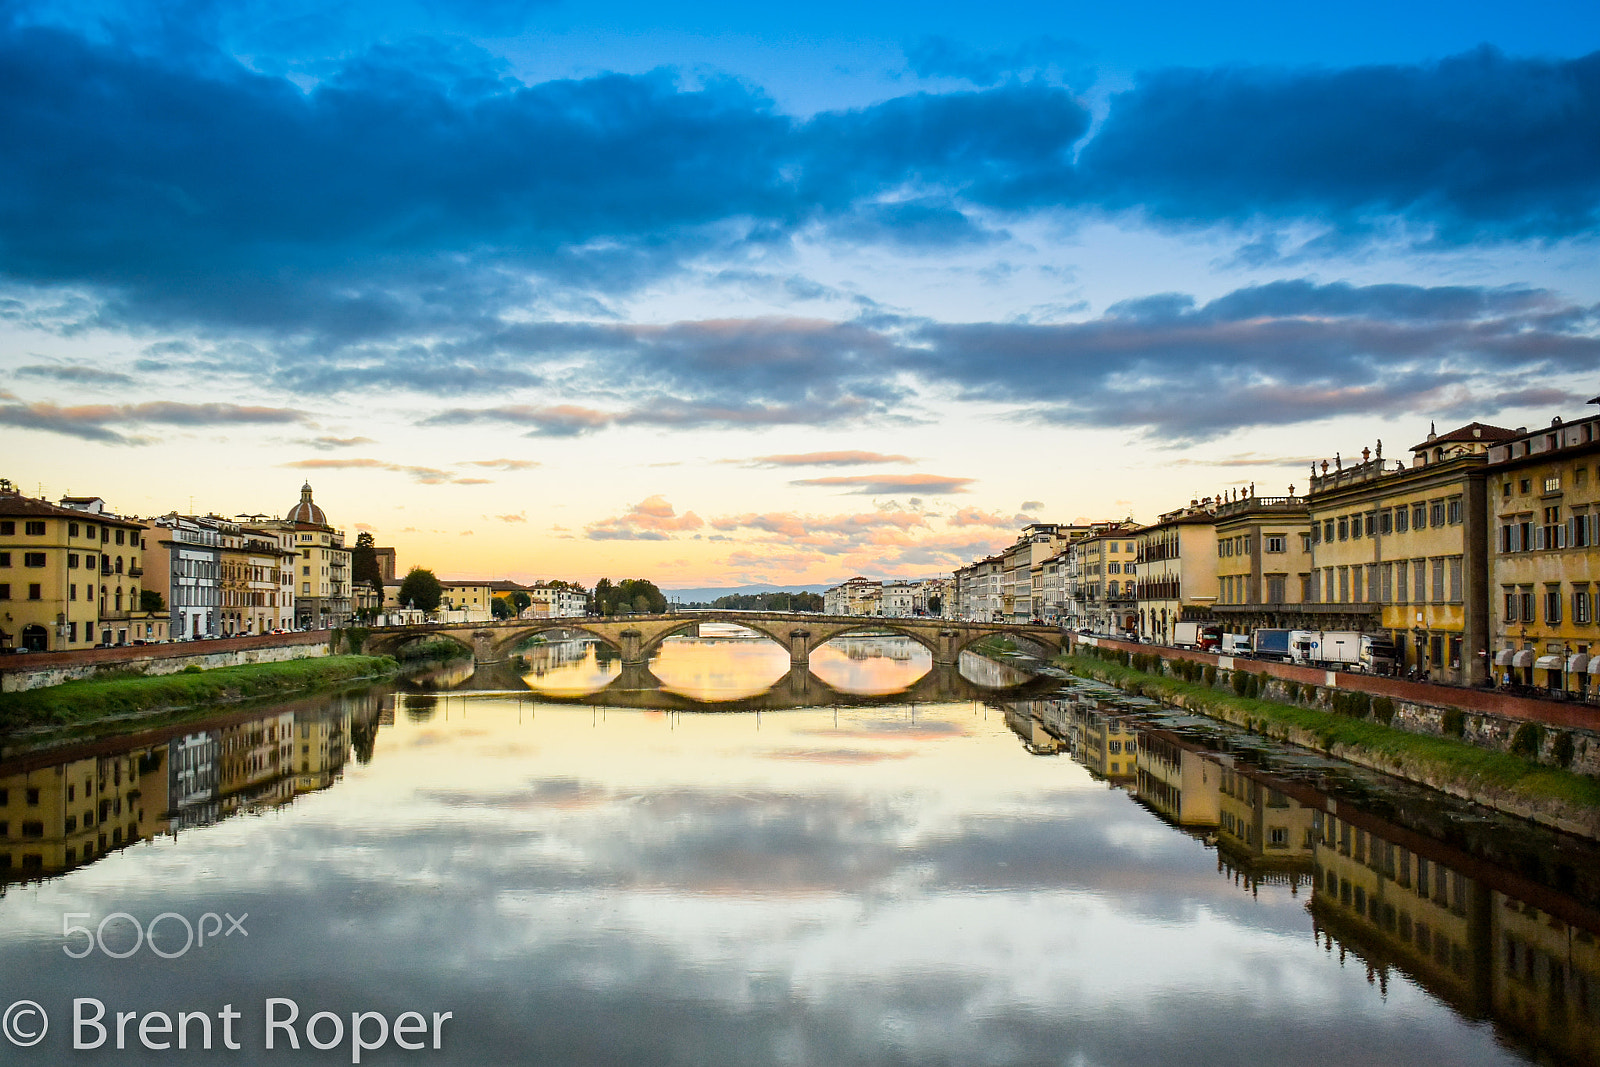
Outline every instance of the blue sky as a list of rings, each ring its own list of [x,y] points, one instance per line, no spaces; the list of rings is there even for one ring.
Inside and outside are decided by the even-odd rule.
[[[779,12],[734,5],[0,3],[0,425],[13,478],[30,489],[101,493],[126,512],[285,510],[307,477],[336,522],[370,527],[406,559],[462,575],[652,575],[665,586],[938,573],[1009,540],[1019,520],[1154,516],[1195,496],[1255,480],[1278,492],[1314,459],[1383,439],[1397,456],[1435,421],[1522,425],[1573,412],[1600,389],[1596,249],[1600,196],[1600,18],[1591,5],[1142,5],[810,6]]]

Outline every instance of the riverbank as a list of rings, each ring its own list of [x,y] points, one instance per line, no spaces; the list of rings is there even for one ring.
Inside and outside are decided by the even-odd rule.
[[[1194,680],[1155,674],[1123,663],[1080,654],[1058,656],[1053,663],[1072,674],[1103,681],[1125,691],[1226,722],[1276,740],[1284,741],[1423,785],[1498,810],[1600,841],[1600,779],[1541,764],[1518,753],[1492,751],[1449,736],[1429,736],[1391,727],[1381,720],[1388,709],[1369,701],[1364,708],[1352,703],[1345,713],[1308,708],[1251,695],[1248,683],[1240,693],[1218,689],[1201,677]],[[1522,750],[1537,753],[1546,739],[1529,735]]]
[[[68,682],[63,684],[17,692],[0,693],[0,733],[31,727],[91,722],[202,705],[223,704],[302,691],[359,680],[386,678],[399,671],[399,665],[392,657],[347,655],[204,669],[192,666],[178,673],[152,677],[137,675]]]

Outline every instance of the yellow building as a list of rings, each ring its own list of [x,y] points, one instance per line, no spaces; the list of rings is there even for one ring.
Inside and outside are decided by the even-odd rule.
[[[164,745],[140,747],[110,756],[83,759],[0,777],[0,881],[38,877],[75,868],[110,851],[161,832],[157,825],[167,793]]]
[[[1140,530],[1137,540],[1137,629],[1142,640],[1168,644],[1178,622],[1211,620],[1218,597],[1218,573],[1216,553],[1215,502],[1209,497],[1161,515],[1156,522]]]
[[[1489,448],[1486,485],[1491,544],[1489,568],[1490,630],[1496,679],[1583,692],[1600,680],[1600,629],[1596,622],[1596,601],[1600,589],[1600,414],[1567,423],[1556,418],[1548,428],[1516,436]]]
[[[140,609],[143,548],[139,523],[109,513],[98,498],[67,498],[84,506],[59,506],[21,495],[7,483],[0,483],[0,648],[49,651],[91,648],[99,644],[123,644],[165,637]]]
[[[1219,827],[1221,817],[1221,768],[1203,751],[1171,734],[1146,731],[1141,735],[1137,793],[1157,814],[1179,827],[1201,830]]]
[[[490,582],[477,580],[456,579],[441,581],[441,611],[463,612],[463,621],[488,621],[492,616],[492,599],[495,594]]]
[[[1218,504],[1215,522],[1218,599],[1213,610],[1227,631],[1246,634],[1257,628],[1281,628],[1295,621],[1310,593],[1311,560],[1309,511],[1304,498],[1294,496],[1292,486],[1290,496],[1264,497],[1252,493]]]
[[[295,715],[293,745],[290,761],[295,778],[295,792],[300,793],[327,788],[342,772],[350,751],[352,716],[348,709],[336,711],[322,711]]]
[[[1115,635],[1135,630],[1138,623],[1136,593],[1137,568],[1136,537],[1139,527],[1131,520],[1092,523],[1082,536],[1069,541],[1067,600],[1070,606],[1069,624],[1098,633]]]
[[[1312,477],[1309,505],[1312,539],[1311,604],[1306,606],[1304,628],[1388,633],[1395,645],[1397,665],[1426,672],[1432,679],[1474,685],[1487,678],[1488,604],[1486,589],[1488,536],[1483,485],[1489,447],[1517,436],[1515,431],[1474,422],[1444,435],[1433,434],[1412,449],[1412,464],[1388,468],[1379,442],[1376,452],[1364,448],[1362,461],[1347,466],[1338,458]]]
[[[289,535],[288,545],[296,555],[292,587],[296,627],[303,629],[325,629],[347,625],[352,616],[351,553],[345,545],[344,533],[330,525],[323,510],[314,503],[312,489],[308,482],[302,487],[300,500],[283,519],[249,524],[254,531]]]
[[[1314,860],[1316,811],[1301,804],[1237,765],[1231,755],[1212,754],[1219,775],[1218,798],[1218,844],[1237,859],[1245,857],[1251,870],[1310,871]]]

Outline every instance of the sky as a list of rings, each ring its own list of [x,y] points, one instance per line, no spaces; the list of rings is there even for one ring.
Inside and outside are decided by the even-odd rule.
[[[677,5],[507,0],[409,2],[0,0],[0,473],[29,493],[99,495],[123,514],[287,512],[308,480],[331,522],[450,578],[651,578],[664,588],[832,583],[853,576],[932,577],[1004,547],[1026,521],[1147,520],[1196,498],[1255,484],[1264,495],[1304,488],[1311,463],[1378,443],[1398,459],[1434,425],[1532,426],[1580,413],[1600,387],[1600,10],[1590,3],[1088,4]]]

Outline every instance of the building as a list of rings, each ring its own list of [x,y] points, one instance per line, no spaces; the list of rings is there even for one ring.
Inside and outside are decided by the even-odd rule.
[[[1066,542],[1087,535],[1089,527],[1052,523],[1034,522],[1023,527],[1016,542],[1001,553],[1000,604],[999,610],[1006,621],[1028,622],[1043,615],[1041,566],[1045,560],[1057,554]]]
[[[166,600],[171,637],[182,640],[216,636],[221,634],[221,534],[216,528],[174,513],[148,521],[144,528],[144,539],[150,546],[147,556],[147,581],[151,588],[163,591]]]
[[[473,622],[489,621],[492,617],[492,600],[495,594],[490,582],[467,579],[441,580],[441,600],[439,609],[440,613],[449,613],[453,616],[450,621]]]
[[[314,503],[312,488],[307,481],[302,487],[300,500],[283,519],[252,523],[251,528],[257,531],[288,535],[287,544],[294,552],[293,605],[296,629],[324,629],[348,625],[353,611],[350,551],[345,545],[344,533],[328,523],[323,509]]]
[[[1331,472],[1327,460],[1313,473],[1308,501],[1312,562],[1305,629],[1387,631],[1395,646],[1397,667],[1414,669],[1438,681],[1476,685],[1487,679],[1488,639],[1487,554],[1489,541],[1485,491],[1485,467],[1490,446],[1518,437],[1518,432],[1474,422],[1443,435],[1430,431],[1425,441],[1412,447],[1412,464],[1387,468],[1380,441],[1376,449],[1363,449],[1362,462],[1346,465],[1336,455]]]
[[[1130,520],[1092,523],[1083,536],[1071,542],[1072,555],[1069,559],[1069,583],[1074,576],[1078,582],[1072,590],[1071,618],[1079,628],[1098,633],[1132,632],[1138,627],[1137,590],[1137,533],[1140,527]]]
[[[1487,455],[1486,492],[1490,540],[1488,581],[1490,648],[1495,679],[1575,692],[1589,692],[1600,675],[1600,630],[1596,623],[1596,601],[1600,579],[1600,413],[1567,424],[1557,417],[1547,428],[1519,434],[1489,447]]]
[[[165,639],[165,630],[140,611],[144,553],[141,524],[111,513],[99,498],[67,498],[83,506],[60,506],[22,495],[7,483],[0,483],[0,648],[47,651]]]
[[[1218,594],[1217,539],[1215,527],[1217,501],[1207,497],[1159,516],[1156,522],[1140,530],[1137,539],[1137,574],[1135,596],[1137,603],[1137,628],[1141,639],[1163,644],[1170,643],[1177,622],[1213,620]]]
[[[1004,575],[1002,555],[995,555],[972,563],[956,571],[954,577],[957,606],[954,617],[969,621],[996,621],[1001,618],[1002,604],[1001,587]]]
[[[19,878],[34,878],[75,868],[159,831],[155,825],[167,795],[166,744],[134,748],[108,756],[86,758],[0,777],[0,883]]]
[[[1296,496],[1292,485],[1287,497],[1256,496],[1253,485],[1248,493],[1217,505],[1215,523],[1217,598],[1212,611],[1228,632],[1248,633],[1258,628],[1289,628],[1299,625],[1306,614],[1302,606],[1310,594],[1311,556],[1309,509],[1305,498]]]
[[[881,615],[883,582],[857,576],[824,592],[824,613],[834,615]]]

